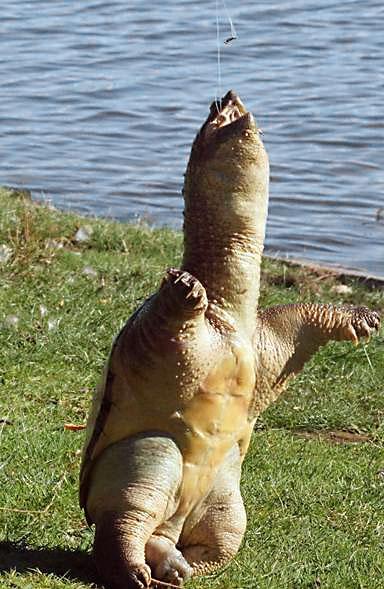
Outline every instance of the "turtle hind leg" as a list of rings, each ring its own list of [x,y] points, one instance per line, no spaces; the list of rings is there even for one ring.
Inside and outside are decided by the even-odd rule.
[[[93,554],[99,574],[108,589],[146,589],[150,587],[151,581],[151,569],[140,557],[134,556],[135,552],[127,553],[126,546],[130,544],[130,539],[125,536],[124,530],[126,523],[124,514],[107,512],[103,518],[96,524],[96,529]]]
[[[191,576],[209,574],[227,563],[237,552],[242,540],[246,526],[246,515],[239,487],[240,481],[241,459],[239,446],[235,444],[228,453],[216,476],[213,488],[200,506],[189,515],[186,521],[176,513],[157,528],[146,545],[147,562],[151,567],[154,582],[156,587],[156,579],[160,581],[159,589],[163,588],[163,583],[168,583],[172,586],[181,586]]]
[[[151,583],[151,570],[145,560],[145,546],[154,531],[175,510],[175,499],[180,485],[182,474],[182,460],[180,452],[174,441],[166,436],[151,434],[124,439],[108,447],[98,458],[91,474],[90,487],[87,503],[87,511],[91,519],[96,525],[94,548],[94,557],[99,573],[108,589],[147,589]]]
[[[240,546],[246,527],[246,515],[240,491],[240,479],[241,461],[239,448],[237,443],[229,452],[218,473],[213,488],[196,513],[192,513],[184,528],[180,543],[180,548],[186,561],[192,566],[192,575],[206,575],[211,573],[223,566],[235,556]]]

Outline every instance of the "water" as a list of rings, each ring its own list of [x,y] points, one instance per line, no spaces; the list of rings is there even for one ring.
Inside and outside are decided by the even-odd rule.
[[[85,0],[76,3],[65,0],[3,0],[0,24],[0,114],[0,183],[30,187],[36,197],[44,196],[58,206],[90,214],[129,220],[142,216],[154,223],[181,227],[183,204],[181,194],[182,177],[193,137],[204,118],[217,87],[215,0],[156,0],[146,3],[141,0]],[[384,276],[384,202],[383,141],[384,117],[384,6],[382,0],[331,2],[327,0],[259,1],[244,0],[228,7],[239,37],[228,45],[221,44],[222,92],[233,87],[256,116],[271,158],[271,198],[266,247],[271,252],[351,267]],[[230,27],[220,0],[221,41],[230,35]]]

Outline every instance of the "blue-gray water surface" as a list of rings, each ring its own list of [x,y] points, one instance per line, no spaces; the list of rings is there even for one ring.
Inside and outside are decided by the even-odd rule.
[[[228,7],[239,38],[225,45],[224,41],[231,33],[223,1],[218,1],[222,78],[218,89],[215,0],[152,0],[122,0],[69,2],[65,0],[3,0],[0,24],[0,132],[1,142],[0,183],[30,187],[36,197],[46,197],[59,207],[126,220],[144,216],[152,223],[181,227],[182,219],[181,183],[190,145],[217,91],[234,88],[257,117],[271,160],[271,196],[266,245],[270,252],[361,269],[384,277],[384,135],[384,7],[383,0],[346,0],[342,3],[323,0],[258,1],[244,0]]]

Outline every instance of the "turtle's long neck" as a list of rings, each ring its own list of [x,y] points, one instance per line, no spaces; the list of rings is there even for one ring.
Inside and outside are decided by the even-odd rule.
[[[232,315],[236,322],[252,335],[254,330],[260,282],[260,265],[263,247],[265,229],[267,198],[259,198],[257,202],[249,204],[249,211],[242,205],[241,216],[234,212],[232,204],[224,209],[225,198],[210,198],[208,202],[198,198],[186,198],[184,230],[184,255],[182,267],[198,278],[206,289],[209,303],[220,307]],[[219,206],[213,206],[211,201],[219,203]]]

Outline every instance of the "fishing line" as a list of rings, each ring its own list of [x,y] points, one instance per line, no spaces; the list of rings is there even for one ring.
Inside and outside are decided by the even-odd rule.
[[[237,39],[237,34],[232,20],[229,13],[225,0],[222,0],[224,10],[226,14],[226,18],[228,19],[230,26],[230,36],[223,43],[228,44],[233,41]]]
[[[220,37],[220,26],[218,4],[218,0],[215,0],[216,4],[216,34],[217,56],[217,85],[215,93],[215,100],[217,112],[219,113],[221,109],[221,97],[222,93],[221,84],[221,60]]]
[[[220,28],[219,5],[219,0],[215,0],[216,18],[216,34],[217,56],[217,85],[215,93],[215,101],[217,112],[219,113],[221,109],[222,81],[221,54]],[[227,45],[237,38],[237,34],[232,20],[229,13],[225,0],[222,0],[222,4],[225,14],[230,26],[230,36],[224,40],[224,44]]]

